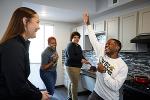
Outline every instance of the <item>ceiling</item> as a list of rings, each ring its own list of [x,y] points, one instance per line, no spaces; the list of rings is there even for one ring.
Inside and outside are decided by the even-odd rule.
[[[46,3],[44,4],[38,2],[34,3],[28,2],[24,2],[23,1],[22,6],[29,7],[33,9],[39,14],[40,18],[40,19],[45,20],[57,21],[61,22],[78,23],[82,21],[82,14],[85,9],[89,9],[88,10],[91,15],[95,15],[96,14],[95,11],[95,0],[60,0],[62,1],[58,0],[54,0],[56,1],[59,1],[59,3],[55,2],[52,2],[53,0],[48,0],[51,1],[48,5],[48,2],[44,2]],[[69,1],[65,3],[64,1]],[[91,2],[92,1],[94,2]],[[50,4],[52,5],[49,5]]]
[[[77,24],[82,22],[82,15],[84,10],[87,9],[89,13],[91,19],[96,17],[104,15],[108,13],[110,13],[114,11],[118,11],[119,9],[123,9],[130,8],[130,7],[135,5],[135,6],[139,4],[139,5],[143,2],[148,1],[150,0],[117,0],[120,2],[112,6],[112,4],[108,1],[113,1],[111,0],[22,0],[25,2],[22,2],[22,6],[28,7],[33,9],[39,14],[40,18],[40,19],[45,20],[56,21],[61,22],[65,22],[70,23]]]

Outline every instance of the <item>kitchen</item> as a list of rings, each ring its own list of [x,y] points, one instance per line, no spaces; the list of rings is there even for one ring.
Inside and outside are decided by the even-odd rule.
[[[149,52],[149,48],[147,48],[147,44],[145,42],[144,44],[138,43],[130,43],[130,40],[137,36],[138,34],[143,33],[150,33],[150,29],[147,27],[150,25],[150,21],[146,19],[150,18],[150,14],[144,12],[149,12],[149,4],[150,4],[149,0],[118,0],[118,2],[113,4],[110,0],[95,0],[96,3],[89,1],[86,4],[84,0],[77,0],[75,1],[80,1],[80,3],[76,3],[72,0],[73,3],[71,3],[71,8],[69,5],[68,7],[72,12],[76,7],[80,12],[80,21],[71,23],[69,22],[55,21],[57,20],[48,21],[53,24],[54,24],[55,28],[56,37],[58,40],[58,50],[60,57],[58,65],[59,66],[57,70],[60,72],[58,76],[58,80],[56,84],[57,85],[65,85],[67,84],[65,75],[65,71],[63,63],[63,59],[62,53],[66,46],[66,45],[69,41],[69,36],[72,30],[76,30],[80,32],[82,36],[81,40],[80,41],[82,47],[85,51],[84,52],[88,54],[87,56],[93,59],[95,59],[95,62],[92,62],[93,65],[96,65],[96,59],[93,51],[87,36],[82,21],[81,22],[82,16],[82,12],[84,12],[80,9],[84,9],[91,6],[91,8],[88,8],[90,14],[94,14],[91,17],[96,34],[97,33],[98,37],[101,37],[100,33],[105,33],[106,31],[106,38],[113,37],[119,39],[123,44],[123,46],[121,56],[128,62],[132,62],[128,64],[129,68],[129,74],[134,74],[133,71],[136,74],[141,73],[139,74],[147,73],[145,74],[150,73],[148,69],[149,69],[150,63],[148,59],[150,59]],[[65,0],[64,0],[60,3],[52,1],[44,0],[1,0],[0,7],[1,16],[0,21],[0,29],[1,27],[0,33],[0,37],[5,30],[7,25],[7,24],[13,9],[20,6],[24,5],[28,6],[27,5],[32,7],[33,6],[29,4],[36,4],[50,6],[58,8],[63,8],[67,9],[67,7],[63,2],[65,2]],[[43,84],[38,84],[41,82],[39,78],[37,81],[33,81],[35,78],[40,76],[34,76],[35,74],[34,73],[32,80],[35,84],[36,85],[42,89],[43,88],[44,88]],[[38,72],[38,68],[36,67],[33,72]],[[81,8],[77,7],[77,5],[72,5],[74,4],[78,4],[78,6],[84,6]],[[93,90],[92,85],[90,85],[89,90]],[[70,3],[71,1],[67,0],[66,4]],[[81,89],[80,91],[84,90],[84,89],[81,85]],[[97,12],[97,15],[94,15],[95,12]],[[144,69],[139,67],[144,66]],[[71,16],[71,14],[70,14],[66,16]],[[96,5],[95,9],[94,5]],[[84,78],[88,78],[90,77],[86,77]],[[139,52],[141,53],[136,53]],[[31,73],[32,75],[32,70]]]

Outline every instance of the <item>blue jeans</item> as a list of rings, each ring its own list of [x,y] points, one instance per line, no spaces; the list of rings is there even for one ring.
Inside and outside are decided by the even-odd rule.
[[[46,88],[50,95],[53,95],[54,93],[55,87],[57,76],[57,74],[56,69],[50,70],[46,70],[40,69],[40,76],[44,83],[46,87]]]

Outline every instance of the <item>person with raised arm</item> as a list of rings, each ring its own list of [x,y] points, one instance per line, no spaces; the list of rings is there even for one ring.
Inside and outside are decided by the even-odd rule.
[[[127,77],[128,70],[128,66],[127,65],[119,56],[119,50],[120,52],[122,45],[121,47],[121,43],[119,40],[111,38],[110,40],[109,38],[105,45],[101,43],[99,43],[92,28],[90,24],[89,16],[87,12],[84,12],[83,17],[83,21],[86,26],[88,30],[88,35],[91,43],[94,49],[99,60],[97,68],[96,77],[96,83],[93,91],[90,95],[88,99],[89,100],[119,100],[119,90],[122,86]]]

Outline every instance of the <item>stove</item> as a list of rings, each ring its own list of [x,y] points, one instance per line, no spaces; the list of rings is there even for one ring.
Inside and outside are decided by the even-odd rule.
[[[138,83],[133,80],[126,80],[123,86],[123,100],[132,100],[130,99],[143,100],[141,99],[146,100],[150,100],[150,84],[144,84]],[[146,99],[147,98],[149,99]]]

